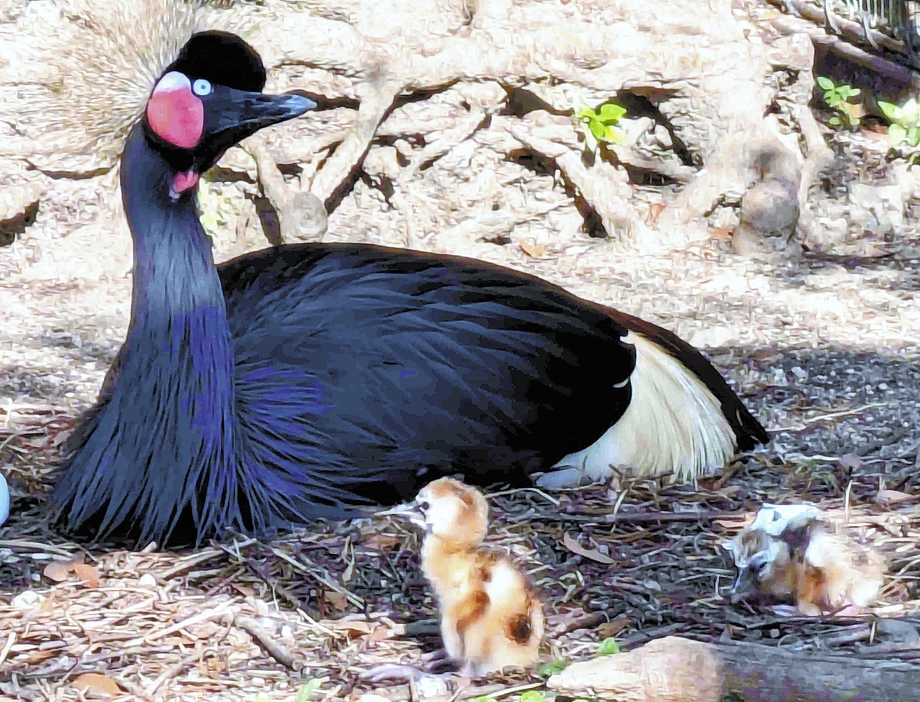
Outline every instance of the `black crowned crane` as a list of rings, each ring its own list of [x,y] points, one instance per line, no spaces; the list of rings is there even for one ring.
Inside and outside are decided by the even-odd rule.
[[[67,525],[103,534],[122,531],[141,541],[198,541],[228,529],[259,533],[323,518],[346,518],[363,504],[390,504],[409,498],[437,476],[460,473],[472,484],[521,483],[542,472],[541,485],[559,487],[608,477],[613,466],[686,481],[719,471],[736,453],[768,439],[765,431],[715,369],[698,351],[665,329],[583,299],[534,276],[471,259],[362,244],[289,245],[258,251],[217,266],[197,212],[196,183],[227,149],[261,128],[300,116],[316,105],[300,95],[262,95],[267,74],[257,53],[234,33],[206,31],[171,39],[176,51],[149,51],[121,64],[140,67],[136,76],[119,76],[114,89],[149,79],[144,97],[124,129],[120,174],[123,203],[134,242],[133,296],[127,337],[95,407],[87,413],[71,438],[53,496]],[[125,99],[100,103],[106,117],[132,103]],[[158,70],[149,69],[149,56],[165,57]],[[109,13],[130,12],[130,4],[117,3]],[[143,26],[132,31],[149,44]]]

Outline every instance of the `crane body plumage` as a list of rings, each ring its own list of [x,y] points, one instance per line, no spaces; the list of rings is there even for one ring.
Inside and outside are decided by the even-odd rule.
[[[351,505],[372,499],[405,500],[434,476],[460,471],[487,480],[519,479],[592,442],[617,420],[629,403],[634,350],[621,339],[627,332],[606,311],[542,280],[472,260],[373,246],[345,244],[285,246],[247,255],[216,268],[191,197],[171,203],[164,187],[149,187],[164,164],[139,131],[129,138],[123,175],[126,211],[134,233],[136,266],[131,323],[113,381],[73,441],[80,449],[71,461],[100,466],[96,471],[65,470],[58,491],[73,491],[71,519],[78,522],[101,511],[106,527],[138,513],[143,537],[160,534],[181,508],[207,529],[276,527],[312,516],[344,516]]]
[[[466,258],[360,244],[309,244],[275,247],[214,266],[210,242],[199,221],[195,190],[198,176],[230,146],[260,128],[300,115],[315,104],[299,96],[262,96],[265,73],[257,54],[237,37],[222,33],[196,33],[155,86],[144,115],[127,136],[121,163],[122,198],[134,242],[133,294],[129,332],[97,402],[71,437],[54,495],[69,526],[130,533],[140,541],[198,541],[229,529],[262,532],[322,518],[348,517],[358,505],[406,500],[438,476],[460,473],[472,484],[519,483],[560,463],[598,480],[616,463],[638,466],[642,473],[692,477],[719,469],[735,451],[768,438],[723,378],[696,349],[659,327],[583,299],[535,276]]]

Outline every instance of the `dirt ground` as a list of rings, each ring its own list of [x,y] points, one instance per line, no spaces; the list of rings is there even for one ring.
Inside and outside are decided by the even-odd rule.
[[[562,494],[495,489],[490,502],[496,519],[489,540],[520,558],[545,596],[550,621],[543,661],[588,659],[611,636],[623,651],[669,633],[704,641],[756,641],[800,651],[829,650],[855,656],[920,660],[920,541],[920,229],[914,216],[920,201],[901,181],[906,171],[871,124],[853,132],[824,131],[837,157],[811,198],[813,230],[798,233],[812,248],[802,263],[780,267],[743,260],[730,253],[718,211],[704,224],[710,236],[675,252],[599,238],[573,195],[539,159],[507,157],[485,149],[452,150],[418,174],[408,191],[394,191],[383,170],[358,173],[328,219],[329,239],[375,242],[471,255],[540,275],[581,295],[663,325],[705,351],[771,433],[772,441],[697,487],[641,483],[599,486]],[[127,329],[130,299],[130,239],[119,219],[102,214],[118,207],[112,173],[80,180],[58,179],[26,222],[4,228],[0,253],[0,468],[11,482],[14,514],[0,530],[0,696],[29,700],[79,700],[78,682],[99,690],[115,683],[123,696],[149,700],[350,699],[372,690],[358,674],[378,661],[411,661],[437,645],[436,609],[418,568],[418,534],[388,517],[321,526],[266,543],[232,534],[202,549],[176,552],[126,550],[117,544],[74,544],[55,533],[44,523],[43,506],[56,453],[78,414],[90,405]],[[762,605],[728,603],[726,592],[734,573],[722,545],[763,502],[813,500],[888,556],[890,575],[871,618],[781,618]],[[202,198],[219,261],[265,244],[265,210],[256,185],[228,168],[214,173]],[[375,691],[391,700],[415,695],[462,699],[489,694],[510,699],[527,689],[542,689],[546,670],[479,681],[456,680],[420,692],[400,685]],[[900,217],[859,218],[855,184],[872,189],[901,187]],[[321,130],[335,115],[309,117],[304,128]],[[654,203],[661,190],[650,186],[639,194]],[[450,97],[428,108],[451,113]]]

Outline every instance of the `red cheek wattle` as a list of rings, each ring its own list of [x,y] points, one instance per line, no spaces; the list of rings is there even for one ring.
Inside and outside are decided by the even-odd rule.
[[[169,143],[179,148],[190,149],[197,146],[202,137],[204,117],[203,103],[190,91],[185,89],[156,92],[149,100],[146,112],[149,125],[157,135]]]

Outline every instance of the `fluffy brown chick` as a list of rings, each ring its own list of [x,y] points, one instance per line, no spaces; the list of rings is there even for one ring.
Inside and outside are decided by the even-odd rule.
[[[877,598],[882,586],[885,568],[885,561],[877,552],[850,539],[834,525],[809,514],[806,518],[793,519],[784,524],[773,522],[773,528],[764,528],[761,518],[726,545],[733,553],[739,573],[733,588],[733,601],[755,590],[776,598],[790,598],[795,601],[798,612],[807,616],[817,616],[825,613],[856,614]]]
[[[483,546],[488,524],[488,505],[481,492],[457,480],[443,478],[431,483],[421,490],[415,503],[424,519],[426,530],[422,551],[421,567],[436,594],[441,611],[441,631],[447,654],[462,665],[464,674],[479,676],[510,666],[529,666],[536,662],[545,627],[542,605],[531,584],[509,558]]]

